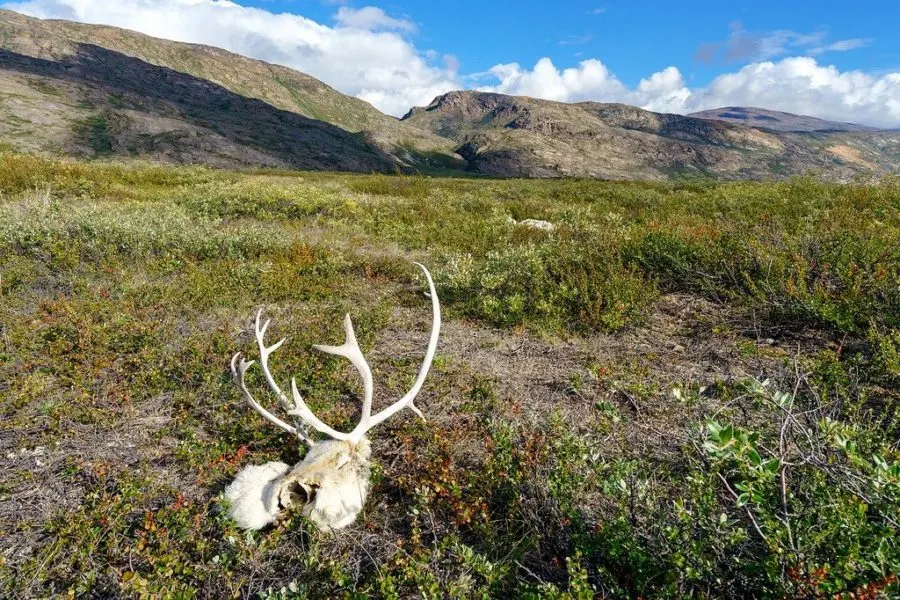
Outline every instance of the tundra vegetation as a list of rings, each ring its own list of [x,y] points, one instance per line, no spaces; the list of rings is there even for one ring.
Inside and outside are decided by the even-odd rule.
[[[540,181],[236,171],[61,161],[4,153],[0,163],[0,597],[318,598],[895,597],[900,593],[900,429],[900,183],[832,185],[805,178],[776,183]],[[341,343],[341,317],[350,312],[376,381],[375,410],[411,387],[431,322],[421,277],[409,260],[426,263],[435,276],[445,316],[437,356],[417,403],[429,420],[406,416],[389,421],[372,435],[372,491],[357,523],[337,533],[321,533],[299,513],[261,531],[244,532],[228,517],[222,490],[243,466],[271,461],[298,463],[305,449],[246,407],[227,364],[234,352],[253,350],[252,317],[262,307],[273,320],[273,339],[288,337],[273,370],[282,382],[293,376],[316,415],[345,432],[358,420],[358,382],[344,361],[311,350],[312,343]],[[257,398],[269,398],[255,369],[246,379]],[[554,231],[516,226],[524,218],[550,221]]]

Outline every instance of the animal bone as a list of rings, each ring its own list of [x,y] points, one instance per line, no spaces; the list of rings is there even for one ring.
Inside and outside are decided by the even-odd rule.
[[[252,396],[245,384],[245,373],[254,361],[245,361],[239,352],[231,360],[233,378],[247,403],[265,419],[307,444],[310,449],[302,461],[292,468],[281,462],[271,462],[261,466],[247,466],[224,491],[231,504],[229,513],[243,529],[260,529],[282,517],[288,510],[297,507],[321,530],[336,530],[351,524],[362,510],[370,487],[370,443],[365,436],[368,431],[405,408],[425,419],[413,402],[426,378],[436,350],[440,328],[440,306],[432,277],[425,266],[414,263],[422,269],[429,286],[433,317],[432,329],[424,360],[413,386],[403,397],[372,416],[373,381],[371,371],[358,345],[349,314],[344,318],[345,342],[340,346],[312,346],[319,351],[347,358],[360,374],[363,384],[363,396],[360,421],[350,433],[336,431],[316,417],[305,403],[297,388],[295,380],[291,381],[292,398],[288,398],[277,384],[269,369],[268,358],[284,343],[283,339],[268,347],[263,339],[271,321],[260,324],[262,309],[256,314],[255,335],[260,356],[259,364],[269,386],[279,399],[286,412],[294,418],[294,425],[287,423],[264,408]],[[309,427],[332,439],[316,441],[308,433]]]

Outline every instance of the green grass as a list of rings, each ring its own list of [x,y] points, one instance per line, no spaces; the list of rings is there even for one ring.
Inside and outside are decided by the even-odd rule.
[[[688,597],[892,597],[900,564],[900,427],[900,185],[836,185],[805,179],[782,183],[611,183],[228,171],[135,164],[63,162],[6,153],[0,157],[0,473],[0,596],[31,597],[495,598]],[[351,529],[334,535],[319,534],[298,515],[269,530],[246,535],[225,516],[220,492],[239,468],[269,460],[297,461],[302,450],[244,406],[226,368],[234,351],[253,353],[249,319],[262,306],[288,342],[271,361],[279,377],[294,375],[315,412],[339,429],[353,426],[358,388],[343,364],[310,351],[310,344],[339,340],[341,315],[352,313],[361,345],[373,362],[380,401],[405,391],[414,376],[429,314],[412,260],[424,261],[435,274],[446,320],[439,353],[420,400],[428,422],[401,417],[374,431],[374,485],[365,515]],[[550,234],[510,223],[529,217],[555,223]],[[264,398],[262,378],[254,373],[248,382]]]
[[[95,157],[101,157],[110,155],[113,151],[112,142],[109,129],[110,125],[109,121],[110,117],[110,112],[89,117],[75,125],[75,133],[82,138],[85,143],[93,150]]]

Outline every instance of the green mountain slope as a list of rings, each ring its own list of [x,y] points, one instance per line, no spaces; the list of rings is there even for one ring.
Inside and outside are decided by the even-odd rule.
[[[435,99],[428,107],[412,109],[404,118],[406,122],[456,140],[471,170],[497,175],[594,177],[616,179],[656,179],[695,175],[727,179],[756,178],[780,178],[814,171],[833,180],[844,180],[860,175],[879,175],[900,169],[900,132],[779,132],[687,116],[654,113],[627,105],[586,102],[571,104],[488,93],[468,91],[448,93]]]
[[[409,167],[452,166],[459,159],[452,154],[452,143],[382,113],[365,102],[340,93],[312,77],[287,68],[250,59],[217,48],[165,41],[122,29],[63,21],[44,21],[1,10],[0,21],[0,141],[17,149],[81,156],[133,155],[175,162],[199,162],[221,166],[264,166],[367,171]]]

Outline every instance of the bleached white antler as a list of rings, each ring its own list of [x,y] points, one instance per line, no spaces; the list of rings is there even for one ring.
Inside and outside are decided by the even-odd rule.
[[[255,361],[247,361],[242,358],[240,352],[234,355],[231,361],[231,367],[233,379],[241,391],[243,396],[250,406],[268,421],[292,435],[296,435],[302,439],[306,438],[296,428],[286,423],[272,414],[259,404],[252,396],[246,386],[245,379],[245,374],[248,368],[253,365]],[[304,441],[312,441],[308,439]]]
[[[362,377],[363,393],[360,421],[350,434],[336,431],[315,416],[301,397],[294,378],[291,382],[293,401],[289,400],[277,384],[269,369],[268,357],[284,343],[282,339],[270,347],[265,344],[264,337],[270,322],[261,323],[261,311],[256,314],[255,333],[260,355],[259,362],[268,385],[275,392],[286,411],[296,419],[293,426],[279,419],[256,402],[245,385],[245,373],[254,362],[244,360],[239,353],[232,358],[231,365],[233,376],[245,399],[263,418],[309,444],[311,448],[301,461],[292,468],[282,462],[270,462],[265,465],[245,467],[224,492],[230,503],[229,513],[242,528],[260,529],[275,521],[293,507],[297,507],[322,530],[335,530],[351,525],[362,511],[371,486],[370,475],[371,445],[364,435],[374,427],[405,408],[409,408],[422,418],[422,414],[413,402],[421,389],[435,355],[440,329],[440,307],[432,276],[423,265],[416,263],[422,269],[428,282],[433,312],[433,325],[424,360],[412,388],[401,398],[377,414],[372,415],[373,383],[371,370],[359,347],[349,314],[344,320],[345,342],[339,346],[315,345],[319,351],[348,358]],[[333,439],[315,443],[304,431],[306,425]]]
[[[249,405],[264,418],[304,442],[311,447],[316,443],[298,427],[291,426],[272,414],[258,403],[252,396],[246,386],[245,375],[248,368],[253,365],[255,361],[245,361],[239,352],[233,356],[231,363],[232,376]],[[255,335],[260,355],[260,363],[261,369],[268,384],[278,397],[287,412],[294,408],[286,396],[275,381],[268,367],[268,357],[284,343],[284,338],[271,346],[267,347],[264,340],[265,333],[270,323],[270,319],[260,325],[262,309],[257,312],[255,320]]]
[[[333,439],[356,444],[374,427],[392,416],[404,408],[408,408],[424,419],[423,413],[414,405],[414,400],[421,389],[434,357],[440,332],[440,304],[431,274],[425,266],[419,263],[414,263],[422,269],[428,283],[432,305],[433,319],[432,330],[424,360],[415,382],[407,394],[391,405],[373,416],[371,412],[374,386],[371,370],[358,345],[350,316],[344,318],[345,342],[340,346],[315,345],[314,348],[323,352],[347,358],[359,373],[363,383],[363,396],[360,421],[351,433],[339,432],[323,422],[310,410],[298,390],[295,378],[291,382],[293,402],[288,399],[275,381],[268,367],[268,357],[284,343],[284,338],[271,346],[266,346],[264,339],[270,320],[260,325],[261,310],[256,314],[255,333],[260,355],[260,365],[269,387],[275,392],[288,414],[295,416],[319,432]],[[247,402],[265,419],[312,446],[316,443],[297,427],[291,426],[273,415],[254,400],[245,385],[244,374],[254,361],[244,361],[238,352],[233,358],[231,366],[234,379]]]
[[[408,408],[424,420],[425,418],[421,411],[414,405],[414,401],[422,387],[427,376],[435,354],[439,337],[441,321],[440,305],[435,287],[431,274],[425,266],[419,263],[414,263],[422,269],[429,286],[429,296],[432,301],[432,329],[429,342],[423,362],[413,386],[402,398],[368,419],[365,414],[359,424],[351,434],[352,439],[357,440],[361,438],[370,430],[403,409]]]
[[[423,414],[413,403],[423,384],[432,363],[440,332],[440,304],[431,274],[425,266],[419,263],[414,263],[422,269],[428,283],[432,302],[433,316],[432,331],[424,360],[416,380],[409,392],[396,402],[373,416],[371,414],[373,388],[371,371],[357,344],[350,316],[346,316],[344,321],[346,340],[342,346],[328,346],[316,345],[315,348],[324,352],[348,358],[359,372],[363,380],[364,394],[360,421],[350,434],[338,432],[320,421],[310,410],[297,389],[295,381],[291,380],[295,408],[288,413],[298,416],[320,432],[335,439],[357,443],[372,428],[407,407],[423,419]]]

